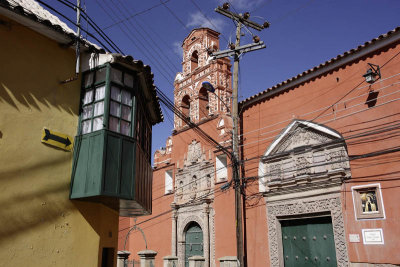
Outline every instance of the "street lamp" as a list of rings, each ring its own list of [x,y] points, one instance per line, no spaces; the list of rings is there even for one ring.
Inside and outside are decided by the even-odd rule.
[[[202,87],[204,87],[208,92],[212,93],[224,104],[227,109],[227,110],[230,114],[230,110],[228,105],[215,93],[215,89],[211,83],[207,81],[203,81],[205,82],[202,82]],[[232,181],[230,181],[221,186],[221,191],[225,191],[229,189],[232,183]],[[236,158],[232,154],[234,161],[235,162],[236,162]]]
[[[211,83],[207,81],[203,81],[205,82],[202,82],[202,87],[204,87],[208,92],[212,93],[224,104],[227,109],[228,113],[230,113],[230,109],[228,105],[215,93],[215,89]]]

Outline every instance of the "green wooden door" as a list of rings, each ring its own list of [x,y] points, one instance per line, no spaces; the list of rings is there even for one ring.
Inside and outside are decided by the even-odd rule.
[[[185,235],[185,267],[189,267],[189,260],[188,262],[189,257],[195,256],[196,255],[203,256],[203,234],[202,230],[198,224],[196,223],[191,223],[189,226]]]
[[[330,267],[337,266],[336,257],[334,238],[333,234],[331,217],[317,217],[319,218],[302,219],[281,221],[284,265],[286,267],[319,266]]]

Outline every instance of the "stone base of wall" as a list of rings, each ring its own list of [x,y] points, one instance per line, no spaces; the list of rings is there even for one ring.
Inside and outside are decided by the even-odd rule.
[[[400,266],[400,265],[387,264],[375,263],[357,263],[351,262],[349,266],[350,267],[396,267]]]

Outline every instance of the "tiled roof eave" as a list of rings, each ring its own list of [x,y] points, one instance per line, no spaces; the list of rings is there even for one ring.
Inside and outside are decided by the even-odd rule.
[[[4,0],[0,0],[0,15],[3,15],[41,34],[61,44],[70,44],[71,42],[76,40],[76,33],[63,23],[58,25],[54,20],[53,22],[48,19],[39,16],[32,11],[18,5],[11,5],[10,1]],[[81,45],[83,45],[83,49],[87,49],[91,51],[95,51],[98,53],[105,53],[104,49],[82,38],[81,39]]]
[[[238,104],[243,108],[245,108],[268,97],[270,97],[288,89],[298,85],[339,67],[347,64],[372,52],[387,46],[393,43],[400,42],[400,27],[398,27],[393,30],[359,46],[335,57],[327,61],[296,76],[286,80],[267,89],[242,101]]]

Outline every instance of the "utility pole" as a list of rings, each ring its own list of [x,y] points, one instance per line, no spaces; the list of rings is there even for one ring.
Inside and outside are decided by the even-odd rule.
[[[80,24],[81,13],[80,0],[77,0],[77,8],[76,6],[77,14],[77,29],[76,48],[76,69],[75,73],[76,77],[79,75],[80,69],[80,38],[81,33]]]
[[[239,116],[238,111],[238,78],[239,62],[240,56],[244,53],[264,48],[266,47],[262,41],[261,42],[258,36],[254,36],[253,39],[254,43],[242,46],[240,46],[241,30],[243,25],[247,26],[259,31],[265,28],[269,27],[269,23],[265,22],[261,25],[249,20],[250,14],[247,12],[242,15],[229,11],[229,3],[224,3],[222,7],[218,7],[214,10],[223,15],[236,21],[237,22],[236,37],[235,44],[230,44],[230,49],[222,51],[215,52],[211,54],[215,59],[230,56],[234,56],[234,64],[232,100],[232,107],[233,129],[232,137],[233,153],[233,162],[232,167],[235,195],[235,209],[236,231],[237,255],[241,267],[245,266],[244,263],[243,235],[242,204],[241,179],[239,173],[239,151],[238,128],[238,120]]]

